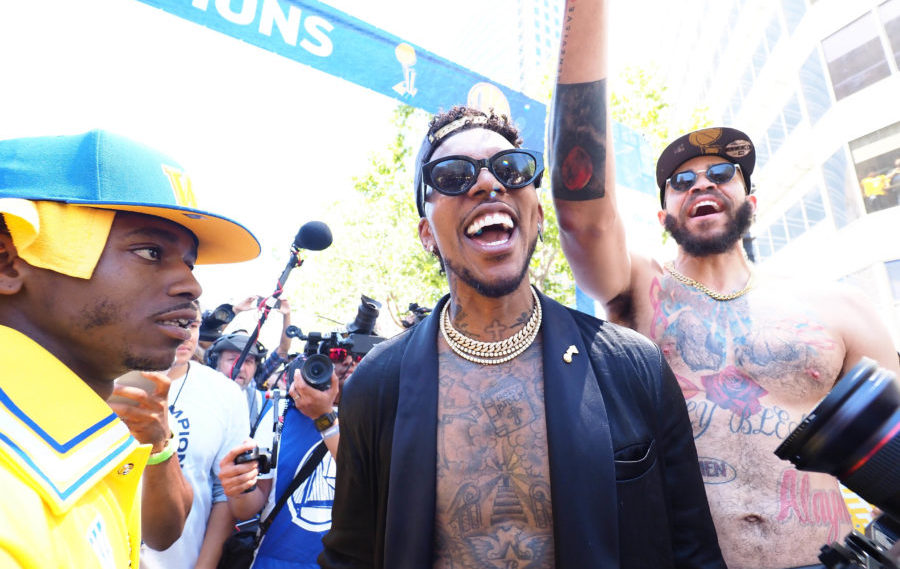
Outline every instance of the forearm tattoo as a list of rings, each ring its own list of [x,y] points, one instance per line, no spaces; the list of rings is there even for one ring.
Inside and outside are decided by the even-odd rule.
[[[559,84],[556,90],[551,128],[552,178],[553,195],[557,199],[568,201],[581,201],[605,197],[606,192],[607,148],[607,115],[606,78],[591,83]]]

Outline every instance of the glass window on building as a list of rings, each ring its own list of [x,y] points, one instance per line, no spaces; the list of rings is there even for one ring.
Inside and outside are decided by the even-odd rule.
[[[782,7],[786,24],[790,34],[793,34],[797,27],[804,17],[806,9],[806,5],[804,0],[782,0]]]
[[[816,187],[805,195],[803,199],[803,204],[808,225],[810,228],[826,218],[825,208],[822,196],[821,188]]]
[[[843,148],[839,148],[833,155],[826,160],[822,167],[824,180],[833,220],[838,230],[861,216],[858,204],[856,190],[850,187],[847,160]]]
[[[772,254],[776,253],[787,244],[788,238],[784,223],[784,218],[781,217],[769,227],[769,231],[772,243]]]
[[[786,137],[786,132],[780,113],[771,124],[767,131],[767,135],[769,140],[770,150],[772,155],[776,154],[780,148]]]
[[[765,37],[767,45],[768,52],[771,53],[777,44],[781,36],[782,32],[781,24],[777,16],[778,15],[773,15],[766,29]]]
[[[900,259],[889,261],[884,263],[888,276],[893,297],[895,301],[900,302]]]
[[[765,42],[761,40],[752,58],[753,64],[753,72],[756,77],[759,77],[768,57],[768,52],[765,45]]]
[[[740,84],[743,98],[746,98],[749,94],[754,84],[754,80],[753,69],[751,65],[748,65],[742,77]]]
[[[788,209],[785,215],[785,220],[787,228],[787,234],[789,239],[792,240],[796,239],[806,232],[807,227],[802,205],[802,201],[799,201]]]
[[[786,104],[782,112],[787,133],[791,134],[802,121],[802,115],[798,97],[796,93],[794,93]]]
[[[880,5],[878,9],[881,21],[887,35],[896,65],[900,68],[900,0],[889,0]]]
[[[822,41],[822,46],[836,99],[841,99],[879,80],[889,76],[890,70],[879,34],[878,24],[874,12],[869,12]]]
[[[771,240],[769,236],[768,229],[763,229],[758,235],[754,234],[754,246],[757,263],[771,256],[772,252]]]
[[[831,98],[820,57],[817,50],[813,50],[800,70],[800,84],[803,97],[810,123],[814,125],[818,122],[831,106]]]
[[[868,213],[900,205],[900,123],[895,123],[850,142],[849,146],[865,208]]]
[[[763,136],[754,141],[756,153],[756,162],[755,169],[761,169],[766,164],[769,158],[769,154],[767,136]]]

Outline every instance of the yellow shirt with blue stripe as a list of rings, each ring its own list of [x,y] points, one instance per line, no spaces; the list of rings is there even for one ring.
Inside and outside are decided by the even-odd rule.
[[[140,479],[150,451],[150,445],[140,445],[102,399],[66,366],[28,337],[12,329],[0,325],[0,501],[0,565],[44,569],[68,567],[114,569],[138,566],[140,539]]]

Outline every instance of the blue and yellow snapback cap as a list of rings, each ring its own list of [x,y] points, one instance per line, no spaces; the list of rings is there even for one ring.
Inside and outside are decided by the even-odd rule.
[[[260,245],[251,232],[239,223],[224,217],[197,209],[190,179],[178,163],[155,150],[122,136],[100,129],[77,135],[36,137],[0,140],[0,197],[62,202],[70,205],[140,213],[167,219],[188,229],[198,240],[198,264],[228,263],[250,260],[260,255]]]

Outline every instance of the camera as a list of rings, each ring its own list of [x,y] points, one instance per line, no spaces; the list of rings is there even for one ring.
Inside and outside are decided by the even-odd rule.
[[[260,474],[268,473],[274,466],[271,455],[265,451],[261,451],[257,446],[255,448],[245,451],[237,455],[234,460],[234,464],[240,464],[255,461],[257,461],[257,469]],[[256,483],[249,488],[242,493],[247,493],[252,492],[256,487]]]
[[[292,380],[295,371],[299,368],[303,379],[309,385],[314,388],[322,391],[326,391],[330,388],[331,382],[330,380],[334,370],[334,366],[330,358],[322,354],[315,353],[305,357],[296,357],[287,368],[288,379]]]
[[[788,460],[799,469],[830,474],[869,503],[885,512],[867,528],[866,535],[853,531],[845,540],[844,545],[835,543],[823,546],[819,559],[829,568],[865,567],[871,569],[900,569],[900,555],[896,546],[900,532],[900,419],[900,386],[895,375],[867,358],[863,358],[839,380],[832,390],[774,452],[779,458]]]
[[[335,331],[328,333],[312,332],[304,335],[298,327],[292,325],[285,331],[286,335],[306,341],[304,353],[294,358],[288,365],[285,371],[288,384],[293,379],[295,371],[299,370],[304,381],[312,387],[324,391],[329,390],[331,383],[330,379],[334,371],[334,363],[343,361],[347,354],[360,358],[370,351],[374,345],[386,339],[373,333],[376,320],[379,314],[381,303],[365,295],[361,295],[361,300],[355,319],[347,325],[347,333]]]
[[[224,327],[234,319],[235,315],[232,304],[222,304],[213,310],[204,311],[201,317],[200,336],[200,341],[213,341],[220,337]]]
[[[234,460],[234,464],[240,464],[254,461],[258,461],[257,468],[260,474],[268,473],[271,469],[272,465],[271,455],[267,452],[256,447],[254,448],[243,452],[237,455]]]

